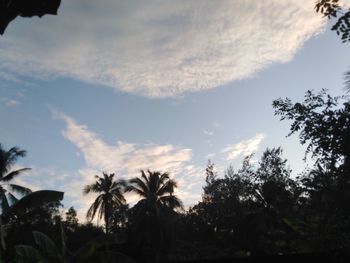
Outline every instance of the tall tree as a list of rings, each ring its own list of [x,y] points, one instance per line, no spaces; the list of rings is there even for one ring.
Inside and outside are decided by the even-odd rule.
[[[277,99],[272,103],[275,109],[275,114],[281,116],[281,120],[290,120],[292,121],[290,134],[299,133],[300,142],[307,145],[307,152],[311,154],[315,161],[315,167],[303,176],[302,181],[308,199],[305,205],[305,210],[310,212],[304,217],[310,226],[316,226],[309,231],[313,237],[312,243],[314,248],[323,250],[333,248],[350,247],[350,210],[349,206],[350,198],[350,104],[349,97],[333,97],[326,93],[326,89],[316,94],[311,91],[307,91],[304,102],[292,103],[290,99]]]
[[[10,205],[11,205],[18,201],[17,197],[13,194],[17,193],[23,196],[31,192],[29,188],[24,187],[17,184],[11,183],[12,180],[19,175],[24,172],[30,170],[30,168],[23,168],[15,170],[12,170],[13,165],[14,165],[19,157],[23,157],[26,155],[26,151],[22,150],[17,147],[13,147],[7,151],[3,148],[0,143],[0,200],[2,213],[8,211]]]
[[[157,171],[154,172],[148,171],[148,176],[142,169],[141,174],[141,178],[137,177],[130,180],[129,184],[126,188],[126,191],[131,192],[138,194],[142,198],[138,203],[144,205],[147,209],[147,213],[159,213],[159,209],[163,207],[173,209],[177,209],[182,208],[182,203],[178,197],[173,194],[176,187],[177,189],[177,184],[174,180],[170,179],[168,173],[161,173]]]
[[[96,182],[92,184],[86,186],[83,191],[84,194],[95,193],[99,194],[92,205],[90,207],[87,213],[87,219],[91,221],[95,218],[96,213],[98,213],[98,218],[100,219],[104,218],[105,224],[105,229],[107,234],[110,230],[110,222],[112,211],[114,207],[124,205],[126,201],[123,195],[124,188],[125,184],[123,180],[115,181],[114,179],[115,173],[110,174],[104,173],[102,177],[95,175]]]
[[[177,183],[169,177],[168,173],[162,173],[157,171],[153,172],[149,171],[147,175],[144,171],[141,171],[141,178],[137,177],[130,180],[128,185],[126,191],[135,193],[140,196],[141,200],[131,209],[133,213],[131,216],[132,238],[137,247],[142,250],[142,257],[146,258],[152,262],[159,262],[162,256],[166,256],[173,242],[173,236],[171,224],[175,221],[176,215],[175,211],[183,208],[182,203],[178,197],[174,195],[174,190],[177,186]]]

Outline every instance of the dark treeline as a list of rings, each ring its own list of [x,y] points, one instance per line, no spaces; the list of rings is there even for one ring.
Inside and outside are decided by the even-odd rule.
[[[121,180],[117,175],[103,173],[97,176],[94,184],[81,187],[85,195],[95,194],[96,198],[87,212],[87,223],[78,222],[76,210],[71,206],[63,217],[61,213],[63,193],[51,190],[33,191],[27,187],[14,183],[14,179],[29,168],[14,170],[13,167],[19,157],[24,157],[26,152],[16,147],[7,150],[0,144],[0,262],[171,262],[217,258],[250,258],[256,256],[301,254],[315,252],[347,253],[350,249],[350,102],[348,96],[332,97],[323,90],[319,93],[307,92],[304,101],[295,103],[288,99],[278,99],[273,102],[275,114],[283,120],[291,121],[290,135],[299,136],[300,143],[307,146],[305,156],[314,164],[296,177],[291,177],[291,171],[280,147],[266,149],[258,162],[253,162],[253,156],[247,156],[238,171],[229,166],[223,174],[217,174],[213,163],[209,162],[206,169],[202,200],[188,209],[184,209],[182,202],[174,193],[177,184],[166,171],[141,171],[140,176],[127,181]],[[16,1],[2,0],[0,4],[0,34],[4,33],[8,24],[18,16],[30,17],[56,13],[61,1],[28,1]],[[314,10],[329,18],[337,18],[332,28],[344,42],[350,41],[350,10],[344,10],[338,0],[317,0]],[[125,192],[133,192],[139,196],[139,201],[131,208],[124,198]],[[103,228],[90,222],[95,219],[103,221]],[[350,72],[346,72],[348,91],[350,86]]]
[[[273,102],[275,113],[283,120],[291,120],[291,134],[299,135],[300,143],[307,145],[305,157],[313,160],[314,164],[297,177],[293,177],[281,148],[267,148],[257,163],[252,161],[253,156],[247,156],[238,171],[229,166],[223,174],[216,174],[214,163],[208,162],[201,201],[186,210],[181,201],[174,193],[177,184],[167,172],[141,171],[140,176],[127,181],[122,180],[115,175],[103,173],[96,177],[95,183],[81,187],[84,194],[95,194],[96,198],[87,213],[88,223],[79,223],[73,206],[62,216],[59,211],[63,194],[52,191],[41,191],[33,192],[29,189],[12,183],[14,178],[27,169],[11,170],[18,157],[23,157],[26,152],[15,147],[8,150],[0,147],[1,244],[1,259],[5,262],[170,262],[216,258],[225,258],[320,252],[346,251],[350,249],[350,104],[348,96],[332,97],[323,90],[319,93],[308,91],[303,102],[293,103],[288,99],[278,99]],[[139,201],[130,208],[124,197],[125,192],[133,192],[139,196]],[[105,223],[100,227],[90,223],[95,218]]]

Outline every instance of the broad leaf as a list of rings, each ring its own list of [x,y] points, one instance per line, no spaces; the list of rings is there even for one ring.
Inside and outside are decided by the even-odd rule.
[[[47,262],[43,258],[39,251],[33,247],[28,245],[17,245],[15,248],[16,253],[17,257],[17,261],[15,261],[19,263],[32,262]]]
[[[36,244],[44,254],[50,257],[56,258],[60,258],[60,256],[57,248],[53,241],[46,235],[43,233],[37,231],[33,231],[33,233],[34,239]]]
[[[64,194],[63,192],[48,190],[41,190],[39,191],[33,192],[26,196],[25,196],[8,209],[8,213],[5,215],[21,215],[25,214],[28,209],[30,209],[41,206],[48,203],[53,202],[61,201],[63,198]]]

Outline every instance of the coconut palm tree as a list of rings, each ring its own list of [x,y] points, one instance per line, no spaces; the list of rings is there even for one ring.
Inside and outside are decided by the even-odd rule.
[[[142,169],[140,178],[138,177],[129,180],[129,185],[126,187],[126,191],[135,193],[140,196],[141,200],[135,205],[133,209],[135,217],[130,217],[133,228],[133,232],[132,236],[139,247],[142,255],[144,258],[148,258],[152,262],[159,262],[162,256],[166,255],[172,243],[173,235],[171,226],[176,217],[174,210],[179,210],[183,208],[182,203],[179,198],[174,195],[174,190],[177,186],[177,184],[174,180],[170,179],[168,173],[161,173],[157,171],[153,172],[149,171],[147,175]]]
[[[15,193],[19,194],[23,196],[28,194],[32,191],[28,188],[24,187],[17,184],[11,183],[12,180],[23,172],[30,170],[30,168],[23,168],[15,170],[11,169],[19,157],[23,157],[26,155],[26,151],[22,150],[17,147],[13,147],[7,151],[3,148],[0,143],[0,200],[2,213],[8,211],[9,207],[13,204],[18,201],[17,197],[14,195]]]
[[[141,178],[137,177],[129,180],[129,184],[126,188],[126,192],[133,192],[137,194],[141,197],[139,204],[144,204],[147,208],[148,212],[158,212],[162,207],[166,208],[170,208],[171,210],[178,209],[182,209],[182,203],[179,198],[174,195],[174,189],[177,188],[177,184],[174,180],[170,179],[168,173],[161,173],[157,171],[154,172],[148,171],[148,176],[142,169],[141,174]]]
[[[92,221],[95,217],[96,213],[98,213],[98,218],[101,219],[104,217],[106,234],[110,231],[109,223],[112,213],[113,208],[127,203],[123,195],[123,192],[125,184],[123,180],[115,181],[114,179],[115,173],[110,174],[104,173],[102,177],[95,175],[96,182],[92,184],[86,186],[83,191],[84,194],[95,193],[99,194],[89,209],[86,216],[89,221]]]

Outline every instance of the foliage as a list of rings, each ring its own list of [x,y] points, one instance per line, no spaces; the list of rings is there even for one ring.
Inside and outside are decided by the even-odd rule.
[[[190,209],[187,224],[193,225],[190,235],[199,237],[197,242],[204,242],[216,247],[222,247],[228,251],[250,251],[256,253],[275,253],[281,250],[288,251],[286,242],[289,238],[283,218],[290,216],[296,201],[294,197],[295,193],[292,187],[295,183],[290,177],[290,171],[286,165],[286,161],[281,158],[282,150],[279,148],[266,150],[256,168],[251,163],[252,156],[248,156],[244,161],[241,169],[236,172],[230,167],[223,178],[213,177],[213,164],[209,163],[207,169],[207,181],[202,201]]]
[[[288,99],[283,100],[279,99],[273,102],[277,115],[281,115],[282,120],[292,120],[291,131],[290,135],[299,131],[299,137],[302,144],[307,144],[307,153],[311,152],[316,161],[315,167],[307,172],[301,179],[301,181],[306,197],[303,207],[304,211],[303,220],[309,226],[308,231],[308,237],[313,245],[313,249],[322,250],[333,248],[340,248],[349,246],[350,221],[350,210],[348,206],[350,198],[350,102],[347,97],[331,97],[324,90],[317,94],[307,90],[304,102],[294,104]]]
[[[315,5],[315,9],[317,13],[318,12],[322,14],[329,19],[332,18],[338,18],[336,22],[332,27],[331,30],[336,31],[337,34],[340,35],[343,43],[350,41],[350,10],[344,11],[341,5],[338,0],[318,0]]]
[[[78,226],[78,221],[79,221],[77,217],[77,213],[74,207],[70,207],[66,213],[66,217],[65,224],[66,228],[70,230],[70,231],[74,231]]]
[[[11,183],[11,181],[22,173],[26,171],[30,170],[30,168],[23,168],[15,170],[10,170],[16,162],[19,157],[23,157],[26,155],[26,151],[22,150],[17,147],[13,147],[7,151],[3,148],[0,143],[0,199],[1,209],[2,213],[6,213],[11,205],[17,202],[18,198],[15,195],[15,193],[20,194],[20,196],[24,196],[32,191],[30,189],[16,184]]]
[[[19,200],[1,217],[5,222],[2,229],[7,236],[2,235],[2,243],[7,243],[6,259],[13,259],[15,245],[19,261],[27,262],[32,259],[37,262],[130,262],[158,262],[233,257],[244,257],[258,255],[304,253],[319,251],[347,251],[350,247],[350,148],[350,104],[348,96],[332,97],[324,90],[318,93],[307,90],[304,101],[295,103],[288,99],[277,99],[272,103],[276,113],[282,120],[292,121],[289,135],[298,134],[301,144],[307,145],[305,157],[310,156],[316,163],[298,176],[294,178],[281,148],[266,148],[259,161],[254,160],[254,155],[247,156],[237,171],[230,165],[223,175],[217,172],[214,164],[209,162],[206,168],[202,200],[185,211],[181,201],[175,194],[177,183],[168,174],[155,171],[141,171],[141,175],[128,181],[114,181],[114,174],[103,173],[102,177],[96,176],[96,182],[84,188],[84,193],[95,193],[99,194],[90,208],[88,214],[90,221],[97,215],[100,219],[104,217],[106,225],[106,232],[90,223],[79,225],[75,209],[71,207],[66,214],[65,221],[60,224],[60,216],[56,212],[63,193],[57,192],[49,198],[44,196],[51,191],[41,191],[32,193]],[[130,208],[123,196],[124,191],[136,194],[140,197],[139,201]],[[19,245],[19,236],[23,245]],[[48,204],[48,200],[55,201]]]
[[[121,263],[127,262],[131,263],[134,262],[131,258],[119,252],[106,249],[106,246],[110,246],[115,244],[119,244],[125,242],[116,236],[112,235],[104,235],[97,237],[86,243],[74,253],[68,250],[66,243],[66,238],[61,224],[60,227],[60,246],[57,246],[51,238],[45,234],[37,231],[33,231],[33,234],[35,246],[27,245],[16,245],[16,262],[20,263],[23,262],[39,262],[56,263],[54,262],[64,263],[75,262],[80,263],[87,262],[123,262]]]
[[[183,208],[182,203],[178,197],[173,194],[177,184],[174,180],[171,179],[167,173],[162,173],[157,171],[153,172],[149,171],[147,175],[144,171],[141,171],[141,177],[134,178],[129,181],[129,185],[126,187],[126,191],[135,193],[139,195],[141,199],[134,207],[131,211],[130,224],[132,235],[132,239],[136,247],[141,248],[143,257],[153,262],[159,262],[161,255],[166,255],[171,245],[171,235],[172,237],[171,225],[177,217],[175,211],[179,211]]]
[[[124,181],[114,181],[115,174],[109,174],[103,173],[103,177],[95,176],[96,182],[92,184],[85,186],[83,192],[84,194],[95,193],[99,194],[92,205],[90,207],[87,213],[87,219],[91,221],[95,216],[98,212],[98,218],[101,219],[104,217],[106,233],[109,233],[111,227],[109,227],[113,209],[122,205],[126,203],[123,193],[125,184]]]
[[[159,213],[160,208],[178,209],[182,209],[182,204],[180,200],[173,194],[177,184],[175,181],[170,179],[167,173],[154,172],[148,171],[148,177],[144,171],[141,171],[141,178],[136,177],[130,180],[129,184],[126,188],[126,191],[131,192],[138,194],[142,198],[138,203],[144,205],[148,213]]]
[[[293,121],[289,135],[299,132],[299,137],[301,144],[307,144],[307,148],[306,153],[311,153],[312,157],[316,158],[316,162],[323,165],[327,165],[331,168],[339,167],[344,165],[348,165],[350,154],[350,104],[345,97],[333,97],[327,94],[325,89],[315,95],[312,91],[307,91],[304,102],[293,104],[290,99],[278,99],[272,102],[275,109],[275,115],[280,115],[282,120],[291,120]],[[343,100],[343,104],[339,105],[341,100]]]

